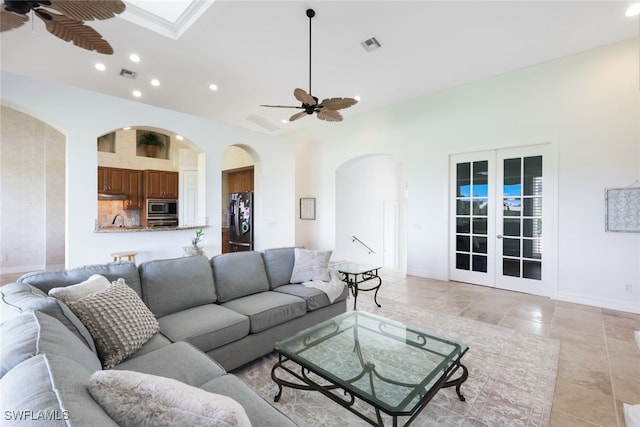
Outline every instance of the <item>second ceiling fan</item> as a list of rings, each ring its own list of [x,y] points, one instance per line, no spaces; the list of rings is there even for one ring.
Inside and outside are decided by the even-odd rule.
[[[311,74],[312,70],[311,63],[311,49],[312,45],[311,24],[312,19],[315,15],[314,9],[307,9],[306,15],[309,19],[309,91],[307,92],[299,87],[294,90],[294,97],[303,104],[299,106],[269,105],[260,105],[264,107],[283,108],[294,108],[304,110],[291,116],[288,121],[295,121],[307,115],[311,115],[315,113],[318,119],[335,122],[343,121],[343,117],[338,110],[350,107],[358,102],[356,99],[339,97],[324,99],[318,103],[318,98],[312,95],[311,88]]]

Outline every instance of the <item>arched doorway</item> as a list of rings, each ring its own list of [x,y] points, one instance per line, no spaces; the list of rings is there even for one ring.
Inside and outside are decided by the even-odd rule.
[[[254,228],[255,224],[254,215],[255,171],[256,153],[248,147],[237,145],[227,147],[223,154],[222,163],[221,192],[222,198],[221,202],[222,210],[221,221],[222,225],[221,242],[222,253],[253,250],[255,237]]]
[[[358,157],[350,160],[339,167],[336,171],[336,229],[334,259],[346,259],[357,262],[379,265],[404,272],[406,268],[406,179],[403,165],[390,156],[381,154],[372,154]]]

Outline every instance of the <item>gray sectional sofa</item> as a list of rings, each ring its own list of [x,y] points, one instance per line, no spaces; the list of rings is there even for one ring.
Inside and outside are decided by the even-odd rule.
[[[112,368],[171,378],[200,389],[230,397],[241,404],[253,426],[286,426],[295,424],[257,395],[235,376],[228,372],[272,351],[276,341],[346,311],[347,288],[334,302],[319,289],[289,283],[295,260],[294,248],[279,248],[256,252],[243,252],[219,255],[209,259],[203,256],[144,262],[137,267],[129,262],[101,264],[58,271],[27,273],[15,283],[0,287],[0,329],[2,344],[0,359],[0,405],[6,423],[19,416],[43,425],[35,416],[50,417],[50,425],[116,425],[114,421],[92,397],[86,386],[92,374],[103,369],[92,335],[80,320],[63,302],[46,294],[50,289],[74,285],[97,273],[112,281],[122,278],[142,300],[158,321],[159,331],[132,355]]]

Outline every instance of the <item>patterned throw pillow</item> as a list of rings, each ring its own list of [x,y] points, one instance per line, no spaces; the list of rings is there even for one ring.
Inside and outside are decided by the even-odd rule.
[[[300,283],[313,280],[330,281],[329,266],[329,260],[333,251],[325,251],[309,250],[298,248],[294,248],[294,254],[295,258],[294,265],[290,281],[292,283]]]
[[[103,361],[103,368],[108,369],[113,367],[137,351],[154,335],[159,331],[159,323],[153,314],[146,306],[137,294],[122,279],[118,279],[108,288],[75,301],[71,301],[67,304],[87,328],[94,339],[98,353]]]
[[[212,427],[252,427],[243,407],[236,401],[226,396],[209,392],[183,383],[176,380],[127,370],[96,371],[89,380],[88,389],[94,399],[117,424],[124,427],[169,426],[174,425]]]

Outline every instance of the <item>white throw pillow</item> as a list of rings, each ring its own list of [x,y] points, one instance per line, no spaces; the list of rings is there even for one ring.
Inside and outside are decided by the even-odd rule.
[[[94,274],[84,281],[78,284],[62,287],[57,287],[49,290],[48,295],[60,300],[66,304],[72,301],[77,301],[84,297],[105,289],[111,285],[111,282],[105,277],[98,274]]]
[[[113,367],[137,351],[154,335],[159,331],[159,323],[153,314],[135,292],[120,278],[104,290],[89,295],[76,301],[68,302],[69,307],[88,329],[94,340],[99,355],[103,361],[103,366],[108,369]]]
[[[329,260],[333,251],[326,251],[310,250],[298,248],[294,248],[294,256],[295,258],[290,283],[301,283],[313,280],[330,281],[329,266]]]
[[[88,389],[93,398],[114,421],[120,426],[142,427],[147,426],[199,426],[208,427],[219,426],[250,427],[251,424],[244,409],[238,402],[226,396],[208,392],[173,379],[124,370],[96,371],[89,380]]]

